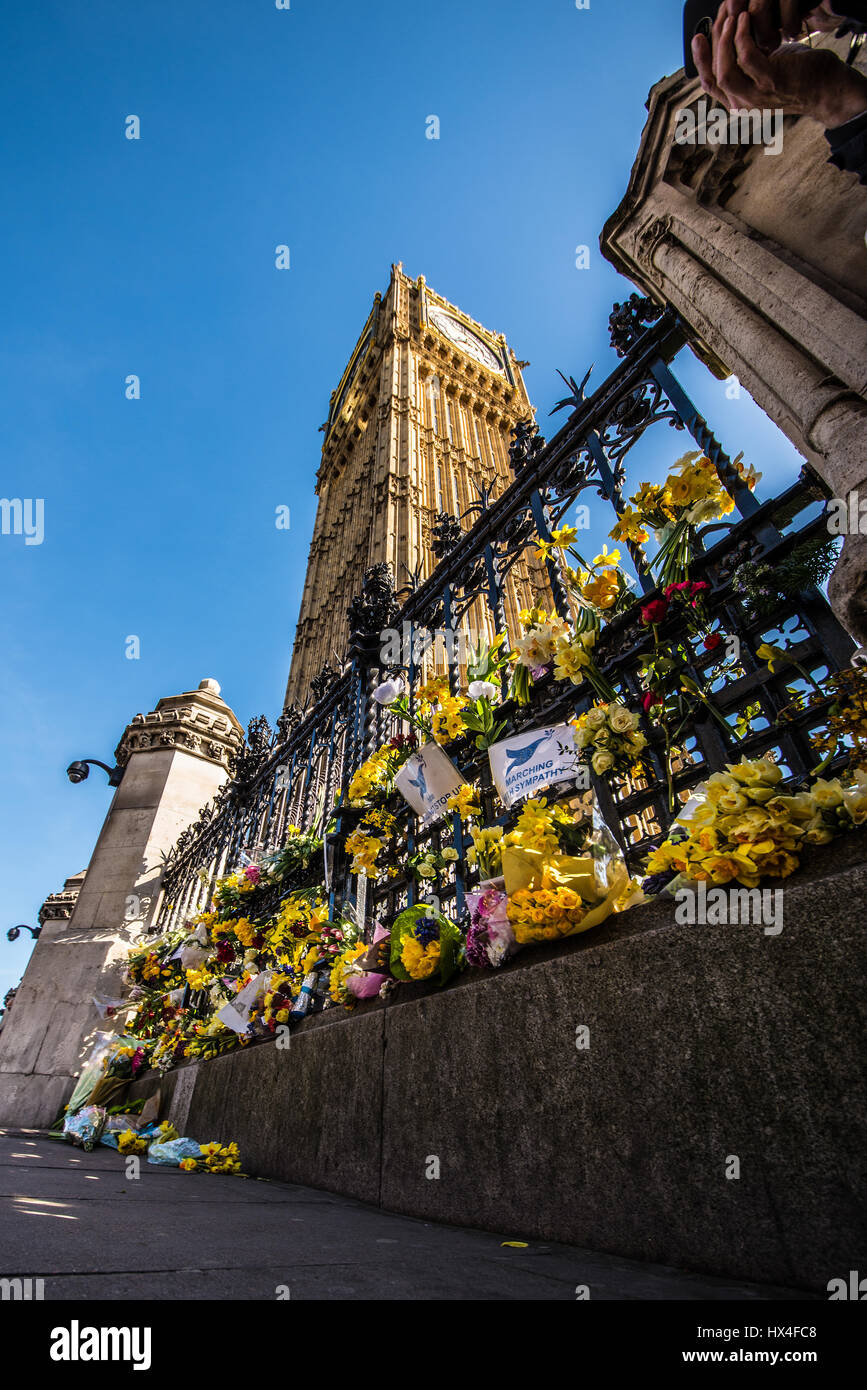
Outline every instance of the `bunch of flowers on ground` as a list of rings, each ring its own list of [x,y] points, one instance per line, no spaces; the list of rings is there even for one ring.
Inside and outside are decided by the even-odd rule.
[[[554,887],[535,889],[520,889],[508,899],[508,917],[514,931],[517,942],[523,944],[553,940],[569,934],[574,927],[580,926],[588,910],[578,893],[566,887]]]

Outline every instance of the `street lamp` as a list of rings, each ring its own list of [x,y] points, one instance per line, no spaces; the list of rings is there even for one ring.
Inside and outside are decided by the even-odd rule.
[[[100,766],[108,775],[108,786],[116,787],[120,784],[123,773],[122,769],[116,765],[113,769],[105,763],[96,759],[85,759],[71,763],[67,769],[67,775],[72,784],[78,784],[86,780],[89,775],[89,765]]]
[[[38,939],[41,932],[41,926],[35,929],[24,924],[19,925],[11,928],[7,931],[7,940],[13,942],[19,938],[21,931],[29,931],[34,939]]]

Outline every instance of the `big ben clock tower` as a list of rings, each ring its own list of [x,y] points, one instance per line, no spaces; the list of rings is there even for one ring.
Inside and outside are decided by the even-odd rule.
[[[379,293],[331,401],[317,483],[319,501],[286,694],[287,703],[304,703],[313,679],[345,649],[348,637],[346,613],[367,569],[383,560],[391,566],[399,588],[413,572],[425,579],[435,567],[432,530],[440,511],[460,517],[477,498],[480,485],[498,497],[512,482],[508,451],[512,427],[533,414],[518,363],[503,336],[493,334],[427,287],[423,275],[414,281],[396,265],[384,298]],[[518,611],[548,592],[544,569],[530,558],[517,564],[507,577],[504,601],[510,629],[515,630]]]

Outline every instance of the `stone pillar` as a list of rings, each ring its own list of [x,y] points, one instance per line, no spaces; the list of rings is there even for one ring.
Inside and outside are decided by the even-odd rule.
[[[724,375],[733,373],[839,498],[858,488],[867,497],[867,258],[864,241],[867,218],[867,188],[828,164],[829,149],[820,125],[806,118],[785,118],[782,152],[768,155],[763,145],[676,143],[675,131],[685,109],[696,113],[696,134],[703,135],[703,92],[681,72],[656,84],[648,101],[649,116],[625,198],[604,228],[601,244],[607,258],[654,299],[672,306],[688,328],[694,349]],[[867,537],[849,536],[829,592],[839,617],[856,639],[867,643]],[[846,43],[827,34],[818,42],[845,55]]]
[[[113,1026],[101,1020],[93,1001],[121,995],[120,979],[128,949],[156,920],[164,856],[228,777],[230,761],[243,742],[243,729],[221,697],[216,681],[204,680],[197,691],[160,700],[152,714],[134,716],[115,754],[123,772],[69,919],[48,913],[0,1039],[0,1124],[30,1127],[49,1125],[71,1093],[75,1079],[92,1049],[96,1032]]]

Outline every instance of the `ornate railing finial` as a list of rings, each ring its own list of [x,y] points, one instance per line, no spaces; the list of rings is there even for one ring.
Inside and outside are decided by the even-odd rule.
[[[276,721],[277,734],[279,742],[285,742],[304,717],[298,705],[288,704]]]
[[[586,400],[585,389],[593,370],[595,364],[591,364],[581,383],[577,384],[573,377],[567,377],[558,370],[558,374],[564,382],[570,389],[570,395],[557,402],[549,413],[552,415],[569,406],[573,411],[579,408]]]
[[[450,554],[457,547],[463,535],[463,531],[457,518],[451,514],[441,511],[438,515],[432,529],[432,550],[435,557],[439,560]]]
[[[395,594],[395,584],[390,565],[381,562],[368,569],[363,578],[361,592],[353,600],[346,612],[351,636],[355,640],[367,641],[378,637],[381,631],[390,626],[399,609]]]
[[[310,689],[314,706],[324,698],[333,684],[339,679],[339,673],[327,662],[321,669],[317,676],[312,679]]]
[[[509,449],[509,455],[512,468],[517,477],[534,462],[545,447],[545,439],[539,432],[539,427],[532,420],[524,419],[517,422],[512,432],[513,437]]]
[[[610,337],[611,345],[620,357],[624,357],[647,328],[662,316],[663,308],[650,299],[633,292],[627,301],[614,304],[609,320]]]

